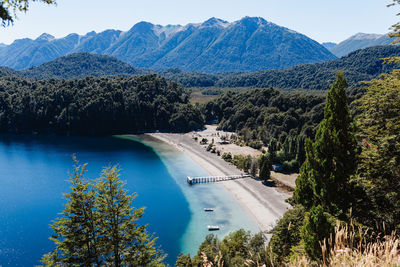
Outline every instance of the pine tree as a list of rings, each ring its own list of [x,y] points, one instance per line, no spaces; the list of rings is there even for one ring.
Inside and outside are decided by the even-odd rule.
[[[312,181],[311,177],[313,176],[312,163],[314,158],[312,146],[312,141],[307,138],[305,142],[306,160],[302,166],[300,170],[300,174],[296,181],[296,185],[292,200],[296,203],[304,206],[308,210],[314,205],[315,199],[312,185]]]
[[[136,209],[131,206],[137,195],[129,195],[124,187],[123,183],[119,178],[119,171],[114,167],[104,169],[100,181],[97,185],[97,189],[99,194],[96,200],[96,204],[98,211],[101,215],[100,227],[102,239],[101,242],[102,251],[107,263],[117,267],[128,264],[134,266],[144,266],[152,262],[158,262],[162,261],[154,247],[156,239],[151,237],[147,234],[145,226],[138,226],[137,220],[142,217],[144,209],[142,208]]]
[[[294,198],[297,203],[309,206],[315,206],[320,205],[327,211],[333,215],[338,216],[343,216],[348,210],[351,201],[349,191],[349,181],[350,177],[354,172],[356,165],[356,144],[353,132],[352,120],[349,112],[347,96],[345,91],[347,84],[342,72],[337,74],[337,79],[327,94],[323,120],[320,124],[313,144],[306,145],[306,161],[296,182],[296,189],[294,194]],[[313,190],[312,198],[310,199],[310,188]]]
[[[305,149],[305,136],[303,135],[299,135],[298,137],[297,135],[296,146],[296,160],[300,166],[304,163],[305,159],[305,154],[306,156]]]
[[[271,156],[269,154],[265,154],[260,157],[260,162],[259,164],[260,168],[259,175],[260,179],[266,182],[267,181],[270,179],[270,174],[272,166]]]
[[[58,264],[73,265],[82,265],[89,266],[93,264],[98,264],[100,255],[98,245],[97,223],[99,214],[94,210],[95,202],[95,192],[91,182],[85,179],[84,175],[86,171],[86,164],[80,166],[74,156],[74,171],[70,176],[70,180],[72,192],[64,194],[68,201],[63,212],[61,212],[61,217],[55,220],[50,228],[56,233],[50,238],[56,245],[55,250],[43,256],[42,261],[46,266],[53,266]]]

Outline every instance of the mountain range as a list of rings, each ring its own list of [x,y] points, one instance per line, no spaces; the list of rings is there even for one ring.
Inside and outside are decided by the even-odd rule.
[[[100,33],[90,32],[83,36],[76,34],[70,34],[66,37],[57,39],[46,33],[34,40],[26,38],[17,40],[6,46],[0,46],[0,65],[20,70],[41,64],[74,52],[87,52],[112,56],[139,68],[145,68],[157,70],[172,68],[179,68],[184,71],[196,71],[208,73],[254,71],[272,69],[281,69],[300,64],[320,62],[337,58],[320,44],[304,35],[269,22],[259,17],[246,17],[234,22],[229,22],[216,18],[212,18],[202,23],[195,24],[162,26],[146,22],[139,22],[126,32],[115,30],[107,30]]]
[[[162,76],[169,80],[174,80],[187,87],[218,87],[222,88],[229,87],[272,87],[284,89],[328,89],[330,85],[335,79],[337,71],[343,71],[350,87],[360,87],[360,81],[367,81],[377,77],[382,73],[387,73],[398,67],[398,63],[384,64],[382,58],[394,56],[400,56],[400,46],[387,45],[367,48],[355,51],[342,58],[321,63],[304,64],[281,70],[271,70],[248,73],[228,73],[210,74],[195,72],[184,72],[178,69],[171,69],[160,71],[152,71],[144,69],[138,69],[113,57],[87,53],[73,53],[43,64],[23,70],[15,70],[8,67],[0,67],[0,77],[13,76],[34,79],[65,79],[84,78],[90,76],[104,77],[119,76],[127,76],[150,73],[154,73]]]
[[[386,34],[376,34],[358,33],[337,44],[331,42],[323,43],[322,45],[339,58],[359,49],[375,46],[382,45],[388,45],[392,43],[393,39]]]

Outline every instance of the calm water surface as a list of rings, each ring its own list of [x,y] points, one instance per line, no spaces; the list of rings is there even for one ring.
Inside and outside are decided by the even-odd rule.
[[[75,154],[81,163],[88,163],[87,177],[92,178],[98,177],[103,167],[117,164],[121,169],[121,177],[126,183],[126,187],[131,193],[137,192],[138,196],[133,203],[137,207],[146,207],[144,217],[140,220],[144,224],[148,224],[148,231],[159,237],[157,244],[168,254],[167,262],[173,265],[180,251],[193,254],[207,233],[207,224],[217,224],[222,227],[218,234],[222,236],[236,229],[243,228],[258,231],[254,221],[247,217],[245,212],[220,185],[212,185],[188,186],[185,181],[187,175],[206,175],[206,172],[187,157],[163,143],[149,139],[144,140],[146,144],[125,138],[109,137],[75,137],[16,135],[0,135],[0,266],[32,266],[38,264],[41,256],[53,248],[53,243],[47,239],[52,233],[48,225],[64,207],[65,199],[62,194],[69,191],[68,172],[72,170],[72,155]],[[204,214],[203,207],[217,207],[213,214]]]

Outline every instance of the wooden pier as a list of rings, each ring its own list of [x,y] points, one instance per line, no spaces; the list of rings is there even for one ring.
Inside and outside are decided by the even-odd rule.
[[[195,184],[207,183],[220,182],[222,181],[235,180],[237,179],[248,178],[252,176],[247,174],[243,174],[241,175],[235,175],[221,176],[217,176],[197,177],[193,177],[187,176],[187,180],[188,184],[192,185]]]

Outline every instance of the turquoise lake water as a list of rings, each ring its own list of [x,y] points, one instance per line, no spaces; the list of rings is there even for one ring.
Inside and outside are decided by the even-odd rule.
[[[0,135],[0,266],[33,266],[39,263],[41,256],[53,248],[53,243],[47,239],[52,233],[48,226],[63,208],[65,201],[63,193],[69,192],[68,173],[72,168],[72,155],[75,154],[81,163],[88,163],[87,177],[92,178],[98,177],[103,167],[117,164],[121,169],[121,177],[126,183],[126,188],[131,192],[136,192],[138,196],[134,202],[134,207],[147,207],[141,223],[148,224],[148,231],[159,237],[157,244],[168,254],[167,263],[173,265],[180,251],[193,254],[208,232],[207,225],[218,224],[222,229],[215,233],[221,237],[232,231],[242,228],[257,232],[258,228],[254,221],[248,217],[244,210],[220,185],[214,184],[189,186],[186,182],[186,175],[197,176],[208,174],[189,158],[164,143],[147,138],[143,142],[137,142],[135,138],[117,137],[71,137],[20,135]],[[215,207],[215,212],[207,213],[203,211],[203,207]]]

